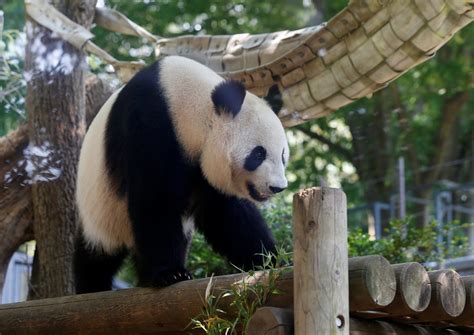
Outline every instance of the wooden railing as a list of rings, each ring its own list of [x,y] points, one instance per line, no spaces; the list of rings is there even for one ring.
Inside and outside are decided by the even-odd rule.
[[[474,276],[461,277],[455,270],[428,271],[419,263],[390,264],[384,257],[377,255],[347,258],[346,217],[346,204],[344,192],[328,188],[314,188],[297,193],[294,198],[295,266],[283,270],[276,280],[276,288],[282,293],[270,296],[265,306],[256,312],[250,322],[247,334],[305,334],[461,334],[474,329]],[[200,314],[203,306],[203,298],[210,279],[206,278],[181,282],[163,289],[139,288],[38,300],[0,306],[0,331],[1,335],[12,334],[175,334],[200,333],[190,327],[190,319]],[[216,294],[237,284],[268,283],[268,272],[256,272],[251,275],[244,273],[214,277],[213,289]],[[219,308],[224,309],[229,318],[235,315],[229,296],[219,300]]]

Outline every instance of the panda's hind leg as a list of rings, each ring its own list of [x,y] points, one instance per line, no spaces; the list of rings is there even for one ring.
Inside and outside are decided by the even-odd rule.
[[[93,249],[88,246],[80,233],[76,240],[74,258],[74,270],[76,293],[78,294],[105,291],[110,290],[112,286],[113,277],[119,269],[128,253],[125,248],[119,250],[112,254],[107,254]]]

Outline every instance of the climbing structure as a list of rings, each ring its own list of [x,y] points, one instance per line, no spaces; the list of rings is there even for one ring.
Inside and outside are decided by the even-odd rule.
[[[285,106],[279,115],[286,128],[316,118],[324,116],[360,98],[370,95],[410,69],[432,57],[456,32],[474,19],[474,0],[351,0],[347,7],[325,24],[297,30],[253,35],[248,34],[222,35],[183,36],[175,38],[164,38],[153,35],[129,20],[118,12],[104,8],[96,10],[95,22],[109,30],[140,36],[156,44],[156,56],[180,55],[194,59],[208,66],[226,77],[242,81],[248,89],[260,96],[265,96],[271,86],[278,83]],[[93,35],[87,30],[64,16],[43,0],[26,1],[27,12],[33,19],[51,29],[73,44],[97,55],[114,66],[125,81],[143,65],[135,63],[118,61],[92,42]]]
[[[207,65],[224,76],[243,81],[248,89],[259,95],[265,95],[270,87],[277,82],[282,93],[285,107],[280,116],[285,126],[292,126],[327,114],[358,99],[373,93],[415,66],[427,60],[459,30],[474,19],[474,2],[469,0],[398,0],[394,1],[352,0],[348,6],[324,25],[297,30],[255,35],[243,34],[220,36],[185,36],[167,40],[159,40],[157,46],[157,55],[170,55],[177,54],[192,58]]]

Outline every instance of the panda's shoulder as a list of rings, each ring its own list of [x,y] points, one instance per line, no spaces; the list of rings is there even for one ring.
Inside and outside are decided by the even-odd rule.
[[[151,89],[156,90],[158,87],[160,72],[159,60],[142,69],[125,85],[120,94],[125,95],[132,93],[147,92]]]

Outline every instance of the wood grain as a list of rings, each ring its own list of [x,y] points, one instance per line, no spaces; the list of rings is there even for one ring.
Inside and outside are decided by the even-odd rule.
[[[364,256],[351,258],[351,262],[349,262],[349,300],[351,303],[351,309],[357,310],[374,309],[379,309],[388,305],[393,301],[396,291],[396,282],[395,273],[390,264],[383,256],[375,255],[371,256]]]
[[[341,190],[324,187],[307,189],[295,194],[293,201],[294,257],[294,293],[295,333],[300,335],[329,334],[349,334],[348,324],[349,314],[347,235],[346,199],[345,195]]]

